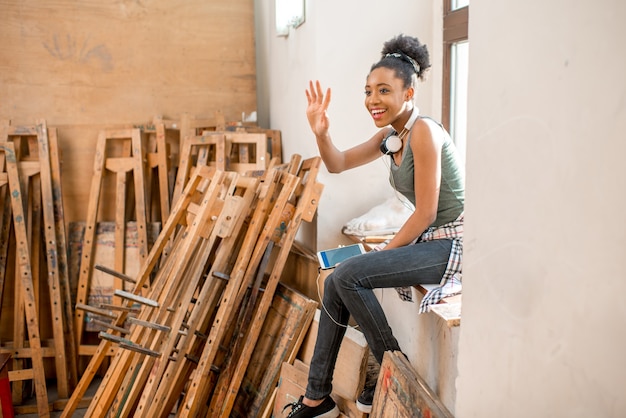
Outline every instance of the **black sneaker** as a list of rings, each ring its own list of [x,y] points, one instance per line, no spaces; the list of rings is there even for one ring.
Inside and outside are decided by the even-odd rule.
[[[298,402],[288,404],[283,408],[283,412],[286,408],[291,407],[292,409],[287,418],[334,418],[339,416],[340,412],[333,399],[328,395],[321,404],[315,407],[310,407],[302,404],[303,396],[300,396]]]
[[[373,399],[376,387],[374,382],[373,385],[365,387],[357,399],[356,405],[358,410],[364,413],[371,413],[372,409]]]

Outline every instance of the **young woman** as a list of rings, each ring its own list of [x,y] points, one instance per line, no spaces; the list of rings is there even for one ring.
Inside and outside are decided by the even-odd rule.
[[[464,207],[464,172],[454,145],[446,131],[436,122],[420,115],[414,104],[417,82],[422,80],[430,65],[427,47],[414,37],[400,35],[384,43],[381,60],[372,66],[365,85],[365,105],[379,131],[368,140],[345,151],[336,148],[329,134],[329,120],[326,112],[330,104],[331,90],[323,91],[319,82],[310,82],[306,95],[308,102],[306,113],[323,161],[330,172],[337,173],[374,161],[382,155],[389,159],[391,185],[415,205],[415,210],[402,227],[386,245],[364,255],[352,257],[338,265],[325,281],[323,304],[315,350],[311,361],[306,392],[296,403],[287,405],[291,407],[290,418],[320,417],[333,418],[340,413],[331,397],[333,372],[339,348],[351,315],[360,327],[375,358],[380,363],[386,350],[401,351],[374,292],[374,288],[396,288],[404,299],[410,298],[410,285],[443,283],[454,276],[460,279],[461,267],[463,211]],[[364,412],[370,413],[375,386],[374,382],[366,385],[357,402],[357,407]],[[428,294],[425,300],[438,301],[437,296],[430,298]]]

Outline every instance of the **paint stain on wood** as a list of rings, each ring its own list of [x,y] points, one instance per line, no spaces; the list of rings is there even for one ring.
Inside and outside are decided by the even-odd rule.
[[[91,44],[89,37],[81,41],[70,34],[60,35],[54,33],[49,41],[43,42],[43,46],[53,58],[63,61],[74,62],[83,65],[95,66],[104,72],[108,73],[114,70],[113,59],[110,50],[105,44]]]

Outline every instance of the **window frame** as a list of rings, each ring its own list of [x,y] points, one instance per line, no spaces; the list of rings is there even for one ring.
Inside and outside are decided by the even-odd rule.
[[[468,40],[468,31],[469,5],[458,9],[452,10],[452,4],[453,0],[444,0],[443,23],[443,75],[442,80],[443,84],[442,93],[443,97],[442,104],[442,123],[447,130],[450,131],[451,115],[451,95],[452,47],[455,43]]]

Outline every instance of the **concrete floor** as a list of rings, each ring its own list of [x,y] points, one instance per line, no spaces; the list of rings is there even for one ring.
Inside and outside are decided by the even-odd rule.
[[[58,398],[55,382],[50,382],[47,387],[48,397],[51,403],[58,399]],[[93,380],[89,388],[85,394],[84,399],[88,399],[96,393],[100,380],[99,378]],[[83,408],[78,408],[71,417],[76,418],[86,417],[87,407]],[[39,418],[39,413],[18,414],[16,410],[15,418]],[[55,410],[50,412],[50,417],[53,418],[61,417],[62,411]],[[33,398],[26,401],[25,406],[35,406],[37,401]]]
[[[89,388],[82,399],[87,400],[94,396],[97,391],[101,378],[95,378],[92,382]],[[50,382],[47,387],[48,394],[48,398],[51,402],[51,403],[58,399],[56,388],[54,382]],[[71,418],[80,418],[85,417],[88,407],[77,408]],[[20,414],[15,413],[15,418],[38,418],[39,414],[36,413]],[[63,410],[55,411],[50,411],[50,418],[57,418],[61,417]],[[35,406],[37,401],[33,398],[24,403],[29,406]],[[169,415],[173,417],[174,413]]]

